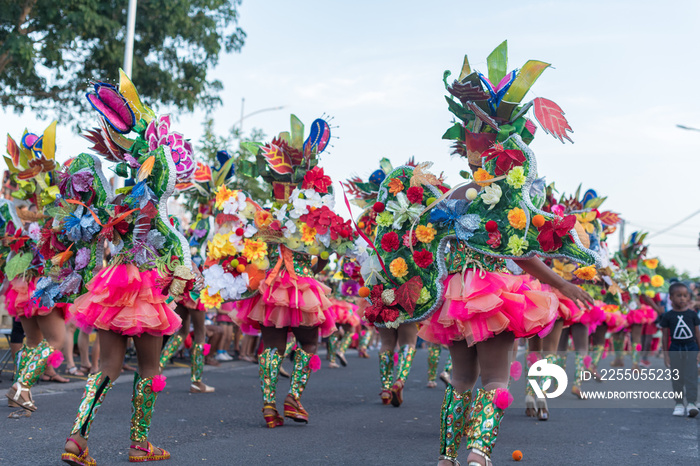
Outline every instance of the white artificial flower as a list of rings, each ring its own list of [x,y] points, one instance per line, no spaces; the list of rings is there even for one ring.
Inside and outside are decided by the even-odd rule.
[[[371,286],[377,284],[379,279],[382,282],[387,282],[382,275],[383,271],[381,265],[377,256],[371,256],[362,263],[361,270],[361,274],[364,280],[366,285]]]
[[[316,236],[316,239],[327,248],[330,246],[330,239],[331,235],[330,228],[325,234]]]
[[[246,196],[242,192],[238,192],[237,196],[232,196],[224,202],[222,211],[226,214],[234,215],[244,210],[247,205],[246,200]]]
[[[41,228],[37,222],[33,222],[29,225],[28,230],[28,235],[33,241],[38,242],[39,242],[41,235]]]
[[[243,273],[234,278],[231,274],[227,274],[230,278],[227,277],[226,284],[226,288],[221,290],[221,295],[224,300],[238,300],[246,292],[249,281],[247,273]]]
[[[481,196],[484,203],[490,206],[488,210],[492,210],[500,200],[502,195],[502,191],[499,185],[494,183],[490,185],[483,188]]]

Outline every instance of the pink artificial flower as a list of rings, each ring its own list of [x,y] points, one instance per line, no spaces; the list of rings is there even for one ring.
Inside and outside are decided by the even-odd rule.
[[[166,385],[166,379],[168,378],[162,375],[157,375],[152,378],[152,388],[153,392],[160,392],[164,389]]]
[[[522,366],[520,362],[518,361],[514,361],[511,363],[510,370],[510,377],[515,381],[519,380],[522,374]]]
[[[496,393],[494,399],[494,403],[499,409],[504,410],[510,406],[513,401],[513,397],[507,389],[500,388],[496,389]]]
[[[209,344],[203,344],[203,350],[202,352],[204,356],[206,356],[210,353],[211,345]]]
[[[193,158],[193,146],[182,134],[175,132],[170,132],[170,115],[163,115],[157,120],[152,120],[147,127],[145,135],[150,151],[156,150],[159,146],[168,146],[171,152],[171,156],[175,164],[177,173],[177,181],[181,182],[189,180],[192,176],[196,168],[196,164]]]
[[[589,355],[586,355],[583,360],[584,365],[587,369],[591,367],[592,359],[593,358]]]
[[[51,367],[56,368],[60,367],[60,366],[64,360],[64,357],[62,352],[58,350],[54,350],[49,356],[47,362]]]
[[[309,367],[312,372],[314,372],[318,371],[321,367],[321,361],[320,357],[316,354],[315,354],[310,358],[309,363]]]

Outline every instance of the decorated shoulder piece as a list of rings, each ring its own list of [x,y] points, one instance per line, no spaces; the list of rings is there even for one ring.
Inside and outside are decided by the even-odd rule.
[[[133,180],[132,184],[113,193],[102,171],[99,159],[94,155],[80,154],[59,175],[60,194],[53,206],[47,207],[47,212],[54,220],[42,230],[41,251],[51,268],[37,286],[37,294],[46,306],[57,300],[68,300],[82,292],[85,285],[92,277],[97,267],[102,267],[104,241],[110,241],[111,263],[131,263],[143,270],[156,269],[173,296],[181,294],[186,282],[193,278],[189,249],[184,238],[172,225],[167,216],[167,199],[172,195],[177,180],[187,181],[194,169],[190,146],[179,133],[169,132],[169,117],[156,118],[152,110],[142,104],[133,84],[122,71],[119,88],[106,83],[95,83],[93,92],[87,94],[88,100],[101,115],[100,127],[88,132],[86,138],[94,143],[93,150],[99,155],[117,164],[115,171],[119,176]]]
[[[621,268],[615,277],[624,289],[623,302],[632,309],[636,309],[639,304],[639,294],[644,293],[651,297],[661,290],[665,283],[664,277],[655,273],[660,261],[655,258],[647,258],[647,246],[643,243],[648,233],[633,232],[628,239],[614,255],[613,262]]]

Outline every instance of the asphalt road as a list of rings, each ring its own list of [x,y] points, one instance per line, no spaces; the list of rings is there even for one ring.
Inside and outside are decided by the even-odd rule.
[[[309,425],[289,423],[271,430],[265,428],[261,412],[261,397],[256,366],[245,362],[234,362],[205,368],[205,381],[216,388],[216,393],[209,395],[189,395],[189,368],[172,366],[166,369],[167,387],[157,401],[150,441],[171,451],[170,465],[271,465],[275,464],[294,465],[435,465],[439,447],[439,415],[444,388],[426,389],[427,352],[419,349],[405,392],[405,403],[399,408],[380,405],[376,351],[371,353],[371,359],[360,359],[350,350],[348,368],[328,369],[326,360],[321,370],[313,374],[302,400],[310,415]],[[517,449],[523,452],[522,464],[538,465],[645,464],[685,465],[700,464],[698,419],[671,417],[673,403],[623,402],[604,403],[574,399],[568,391],[551,403],[551,419],[545,423],[524,416],[522,397],[525,380],[524,376],[510,388],[516,400],[506,413],[493,457],[494,465],[512,464],[511,453]],[[83,388],[81,380],[69,384],[41,383],[32,391],[39,409],[29,417],[7,418],[14,410],[3,406],[0,421],[0,465],[59,465],[64,440],[70,429]],[[90,452],[100,465],[127,464],[131,386],[131,373],[121,376],[98,413],[90,438]],[[630,389],[630,384],[587,382],[583,387],[600,390]],[[281,377],[278,401],[280,407],[289,382]],[[671,388],[670,383],[662,385],[635,385],[635,389]],[[3,374],[0,389],[4,391],[10,386],[7,374]],[[466,450],[460,457],[466,465]],[[661,367],[660,360],[654,360],[655,367]]]

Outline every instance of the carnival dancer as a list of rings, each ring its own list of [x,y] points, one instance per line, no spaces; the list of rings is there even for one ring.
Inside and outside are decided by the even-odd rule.
[[[54,217],[53,226],[42,230],[42,246],[53,251],[47,258],[54,266],[38,284],[40,300],[74,300],[71,310],[77,325],[82,329],[93,328],[98,330],[101,347],[100,371],[90,375],[62,457],[63,462],[73,465],[95,465],[87,449],[89,433],[98,409],[121,372],[128,338],[133,337],[138,359],[138,371],[134,373],[129,462],[168,460],[170,453],[154,446],[148,440],[152,417],[158,393],[165,387],[165,378],[160,374],[159,359],[163,334],[173,334],[182,321],[167,303],[166,289],[174,297],[180,296],[194,276],[186,240],[171,224],[164,206],[174,191],[176,181],[188,180],[194,169],[191,146],[181,135],[170,130],[170,117],[158,117],[140,101],[137,90],[121,70],[119,88],[99,81],[86,98],[102,116],[100,128],[89,131],[86,137],[96,145],[91,149],[109,161],[117,162],[116,172],[119,176],[133,178],[136,182],[114,197],[96,156],[80,153],[59,176],[61,196],[49,212]],[[101,263],[104,241],[111,242],[111,261],[98,272],[94,264]],[[73,282],[74,288],[65,290],[64,282]]]
[[[16,355],[16,375],[15,382],[6,394],[9,407],[20,407],[32,412],[37,409],[30,392],[48,366],[58,368],[63,360],[62,349],[65,339],[66,304],[42,305],[32,298],[44,269],[42,254],[37,245],[42,227],[49,217],[43,213],[45,206],[53,202],[58,191],[54,185],[57,166],[55,159],[56,122],[52,122],[41,136],[26,131],[18,145],[8,134],[7,150],[10,157],[5,158],[11,173],[11,184],[15,189],[13,196],[17,205],[5,200],[0,201],[0,209],[2,213],[3,247],[3,272],[9,283],[5,292],[5,307],[10,316],[19,320],[26,335],[26,342]]]
[[[257,173],[272,186],[274,201],[271,211],[264,210],[242,192],[219,188],[216,199],[218,230],[208,245],[209,268],[203,272],[207,288],[203,293],[211,302],[237,300],[238,313],[236,319],[245,333],[261,332],[265,350],[258,357],[263,398],[263,416],[270,429],[284,424],[276,408],[276,393],[279,370],[289,330],[297,340],[289,391],[284,402],[284,416],[296,422],[308,423],[309,417],[300,400],[312,371],[320,368],[320,360],[316,354],[319,335],[327,337],[336,330],[330,311],[329,288],[315,279],[313,275],[323,269],[331,251],[343,253],[351,246],[354,235],[350,224],[333,212],[334,202],[331,180],[318,165],[318,154],[324,151],[330,139],[330,126],[320,118],[312,123],[309,136],[304,141],[304,126],[296,116],[291,116],[292,133],[282,133],[267,144],[253,144],[249,147],[257,153]],[[312,257],[318,257],[318,262],[313,266]]]
[[[534,207],[531,189],[536,176],[534,155],[527,145],[533,138],[534,125],[524,117],[529,105],[519,105],[534,79],[549,65],[531,60],[518,72],[505,73],[506,42],[488,57],[489,78],[471,70],[466,58],[459,79],[447,88],[459,101],[448,98],[451,111],[462,120],[450,128],[444,137],[457,140],[456,152],[468,157],[475,182],[446,191],[441,180],[428,172],[429,163],[395,169],[382,184],[377,201],[385,207],[377,218],[377,260],[364,276],[367,284],[372,274],[382,275],[383,283],[375,283],[370,290],[371,305],[364,314],[378,326],[392,326],[428,319],[418,334],[427,341],[449,345],[453,363],[452,382],[446,391],[441,414],[440,465],[455,464],[462,436],[467,437],[470,465],[489,464],[503,414],[512,399],[506,388],[510,373],[510,360],[515,338],[547,334],[555,319],[558,300],[554,294],[539,290],[537,280],[509,274],[502,259],[514,259],[524,272],[556,289],[582,307],[592,300],[584,291],[555,274],[535,256],[568,257],[593,268],[598,256],[581,245],[574,216],[560,217]],[[541,125],[561,138],[567,136],[563,128]],[[543,102],[535,99],[536,115],[549,111],[542,108]],[[479,376],[484,388],[472,391]],[[557,110],[557,121],[563,121],[563,115]]]

